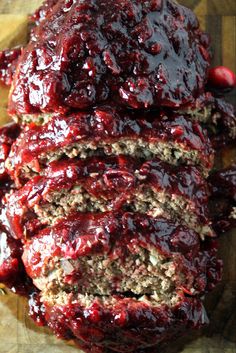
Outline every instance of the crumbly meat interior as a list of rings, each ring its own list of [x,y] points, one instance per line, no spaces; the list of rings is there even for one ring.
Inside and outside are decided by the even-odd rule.
[[[34,124],[38,125],[42,125],[47,124],[54,115],[53,113],[40,113],[36,114],[27,114],[17,115],[13,116],[13,119],[18,123],[29,124],[33,122]],[[199,122],[203,123],[207,123],[211,117],[212,113],[212,108],[211,106],[207,106],[205,107],[197,108],[193,108],[178,110],[177,112],[184,115],[191,116],[191,118]]]
[[[94,156],[114,155],[118,155],[122,154],[146,160],[150,160],[157,156],[160,159],[173,165],[180,165],[184,164],[191,165],[198,165],[205,175],[209,174],[202,162],[201,155],[195,150],[188,150],[179,144],[163,142],[159,141],[155,143],[146,141],[142,139],[120,139],[115,142],[108,143],[108,142],[87,142],[71,145],[53,152],[49,152],[38,157],[38,160],[42,168],[51,162],[66,158],[74,158],[78,156],[83,159]],[[22,176],[29,178],[38,173],[38,169],[35,169],[35,163],[23,165],[21,172]],[[7,166],[11,171],[12,166],[8,164]]]
[[[146,187],[139,190],[126,199],[123,209],[150,215],[154,217],[161,216],[183,222],[185,224],[199,233],[202,238],[212,233],[210,226],[199,223],[198,218],[194,212],[194,208],[190,201],[180,196],[168,194],[166,191],[159,192],[151,188]],[[103,198],[97,198],[88,193],[82,186],[78,185],[69,190],[63,190],[50,193],[46,196],[47,202],[34,206],[34,211],[37,215],[42,223],[52,225],[60,219],[75,211],[84,212],[100,212],[111,211],[114,206],[111,201]]]
[[[184,275],[176,266],[175,262],[171,259],[163,257],[155,251],[149,251],[141,247],[137,253],[131,253],[127,254],[125,261],[118,258],[112,259],[106,256],[86,256],[73,260],[53,258],[49,261],[43,270],[43,276],[34,279],[34,283],[42,292],[42,299],[53,305],[58,304],[64,304],[69,297],[80,298],[80,301],[85,301],[96,298],[107,303],[112,303],[112,296],[119,295],[136,299],[142,301],[152,302],[156,306],[164,303],[171,306],[176,304],[177,296],[177,288],[186,285],[187,280]],[[190,282],[195,280],[187,278]],[[194,294],[194,287],[192,291]]]

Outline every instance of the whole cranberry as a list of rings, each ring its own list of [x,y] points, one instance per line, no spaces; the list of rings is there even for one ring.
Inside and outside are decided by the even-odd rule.
[[[219,66],[209,70],[208,82],[208,86],[212,91],[227,92],[231,91],[232,89],[236,87],[236,76],[233,71],[232,71],[228,68],[223,66]]]

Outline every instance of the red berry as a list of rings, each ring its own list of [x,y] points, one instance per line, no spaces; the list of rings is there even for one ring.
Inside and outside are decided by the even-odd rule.
[[[236,88],[236,75],[231,70],[226,67],[222,66],[219,66],[214,68],[210,69],[208,79],[208,86],[213,89],[218,90],[224,90],[222,91],[228,90],[226,91],[232,90],[235,86]]]
[[[171,128],[171,134],[177,137],[181,137],[184,133],[184,130],[182,126],[175,126]]]

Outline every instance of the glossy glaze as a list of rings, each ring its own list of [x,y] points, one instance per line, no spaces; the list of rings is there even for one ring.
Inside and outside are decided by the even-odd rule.
[[[205,325],[208,321],[205,310],[200,300],[187,298],[183,297],[180,302],[171,308],[165,305],[155,308],[143,302],[137,302],[137,300],[117,298],[116,304],[110,309],[96,302],[88,308],[84,308],[78,303],[66,306],[59,306],[51,307],[46,304],[46,317],[49,326],[54,332],[59,337],[67,339],[76,338],[79,346],[87,352],[97,353],[126,352],[146,352],[147,347],[152,346],[147,352],[156,352],[154,346],[163,341],[169,341],[179,334],[190,328],[199,328]]]
[[[16,70],[18,60],[21,54],[22,49],[20,48],[17,48],[13,49],[7,49],[3,51],[0,51],[0,81],[6,85],[11,85],[13,78],[13,76]]]
[[[44,176],[37,176],[33,178],[24,186],[11,195],[8,199],[6,207],[6,213],[8,221],[11,227],[11,231],[15,238],[20,238],[29,237],[35,234],[40,229],[47,225],[46,223],[40,223],[34,209],[38,205],[42,207],[48,203],[47,196],[61,190],[69,193],[72,188],[79,185],[90,195],[98,199],[103,199],[107,201],[107,209],[118,210],[127,207],[133,200],[135,203],[135,194],[144,190],[153,188],[157,192],[165,192],[170,195],[180,196],[188,200],[190,207],[189,212],[193,212],[196,216],[201,224],[206,224],[210,225],[208,214],[208,190],[207,185],[197,168],[190,166],[185,166],[178,167],[172,166],[158,159],[153,160],[143,164],[139,161],[127,156],[120,156],[116,157],[94,157],[84,160],[67,160],[56,162],[52,162],[45,171]]]
[[[36,10],[31,16],[30,14],[30,20],[36,25],[37,25],[42,21],[46,19],[49,13],[53,11],[53,8],[55,4],[56,4],[58,0],[45,0],[42,5],[38,8]]]
[[[214,98],[212,104],[212,114],[211,119],[209,123],[209,135],[213,145],[216,150],[228,144],[232,143],[234,144],[236,140],[236,114],[235,107],[223,99],[221,98]]]
[[[191,288],[195,288],[195,293],[203,293],[213,288],[220,278],[221,274],[221,262],[216,259],[217,247],[215,241],[211,240],[201,244],[198,234],[184,226],[161,217],[157,218],[153,218],[149,216],[137,213],[121,213],[110,212],[101,214],[81,213],[76,213],[58,222],[53,226],[45,229],[26,243],[24,250],[23,260],[28,274],[33,279],[43,275],[45,266],[49,263],[50,259],[57,257],[62,259],[78,259],[85,256],[105,255],[112,259],[118,258],[125,263],[128,252],[137,253],[138,248],[153,249],[165,257],[169,258],[173,258],[175,265],[186,278],[185,287],[179,289],[191,295]],[[78,279],[78,283],[84,280],[82,274],[82,278]]]
[[[36,16],[36,21],[40,22],[32,34],[31,40],[24,50],[14,81],[10,102],[10,110],[11,114],[32,113],[40,111],[64,112],[73,109],[84,109],[109,100],[116,101],[124,106],[137,109],[161,106],[178,107],[185,103],[193,101],[203,91],[209,65],[209,39],[199,28],[198,20],[192,11],[169,0],[156,0],[152,1],[128,0],[118,1],[102,0],[75,1],[59,0],[53,7],[54,1],[50,1]]]
[[[236,214],[234,219],[232,216],[233,206],[236,210],[236,166],[231,166],[231,167],[221,170],[215,172],[210,176],[209,181],[211,188],[211,211],[214,227],[219,234],[220,234],[229,230],[236,227]]]
[[[9,288],[15,293],[28,296],[28,295],[34,288],[31,278],[27,276],[21,257],[23,252],[22,245],[20,241],[12,238],[8,230],[1,224],[0,229],[1,256],[0,265],[0,282],[7,286]]]
[[[0,164],[1,168],[0,177],[0,282],[4,284],[12,290],[12,291],[21,295],[27,295],[33,288],[32,280],[26,275],[25,269],[21,258],[23,250],[21,241],[12,238],[9,229],[9,224],[6,219],[6,213],[4,199],[5,195],[13,191],[15,187],[13,183],[10,179],[5,170],[4,164],[10,150],[12,143],[16,139],[20,132],[20,127],[16,124],[8,124],[0,129]]]
[[[156,219],[138,214],[110,212],[102,215],[82,214],[73,214],[53,227],[44,229],[37,234],[41,227],[30,208],[41,200],[46,189],[70,188],[80,177],[92,194],[113,197],[127,187],[133,192],[139,182],[134,176],[134,169],[138,168],[146,183],[192,199],[198,207],[200,217],[205,217],[206,190],[199,173],[194,167],[169,168],[158,160],[141,164],[127,157],[108,159],[104,162],[95,158],[90,164],[86,161],[63,161],[52,163],[47,170],[42,155],[79,141],[100,140],[110,142],[125,137],[180,143],[183,149],[197,150],[206,169],[212,168],[213,151],[208,138],[198,124],[179,116],[170,116],[166,119],[164,114],[146,112],[148,108],[164,107],[179,109],[212,106],[214,119],[211,139],[216,147],[236,138],[232,133],[236,126],[234,108],[219,98],[205,92],[205,84],[208,79],[208,88],[217,93],[231,89],[235,83],[235,78],[232,74],[219,78],[215,69],[209,72],[209,38],[199,30],[198,21],[191,11],[168,0],[132,1],[87,0],[47,0],[31,19],[35,24],[29,44],[23,51],[13,85],[9,110],[11,114],[47,112],[58,112],[62,114],[54,117],[51,122],[43,127],[38,127],[32,124],[24,131],[13,147],[10,159],[11,167],[10,172],[18,187],[26,180],[19,180],[22,167],[33,162],[38,172],[45,172],[45,176],[37,176],[24,187],[13,194],[9,220],[13,220],[15,234],[22,238],[22,211],[33,239],[24,242],[24,259],[27,270],[32,278],[40,275],[49,255],[75,259],[82,256],[106,253],[110,256],[119,256],[125,261],[127,251],[135,251],[136,246],[157,249],[163,256],[174,257],[176,253],[181,255],[179,267],[187,277],[194,276],[194,285],[199,296],[210,290],[219,282],[223,266],[217,258],[217,245],[213,239],[201,244],[197,233],[163,218]],[[11,238],[5,225],[1,224],[1,247],[0,280],[16,291],[31,294],[29,302],[30,314],[37,324],[50,326],[58,337],[77,340],[81,347],[91,353],[131,352],[142,353],[154,353],[155,348],[145,348],[149,345],[157,346],[161,341],[168,341],[189,328],[198,328],[208,322],[201,300],[197,298],[190,298],[190,287],[179,288],[180,302],[172,307],[166,306],[154,307],[124,295],[115,296],[116,301],[112,308],[95,301],[90,307],[84,307],[78,301],[62,307],[41,302],[39,294],[27,276],[21,260],[22,242]],[[234,225],[228,218],[229,211],[235,203],[235,169],[229,169],[212,175],[210,180],[214,202],[226,201],[213,218],[217,230],[225,230]],[[5,162],[12,143],[18,133],[12,136],[2,130],[0,135],[1,163],[0,188],[1,198],[15,186],[6,173]],[[7,84],[11,83],[21,50],[0,52],[0,80]],[[125,114],[109,107],[98,108],[91,112],[62,115],[75,109],[87,109],[103,103],[137,109],[137,113],[129,112]],[[105,188],[98,188],[99,178],[88,178],[89,171],[94,169],[105,176]],[[5,205],[1,205],[1,210],[5,216]],[[123,198],[127,200],[127,193],[123,193]]]
[[[31,165],[39,171],[44,168],[44,160],[46,154],[77,143],[83,143],[87,144],[91,142],[95,143],[104,142],[111,144],[123,138],[136,140],[139,138],[145,141],[156,143],[159,142],[173,143],[188,151],[193,150],[197,152],[203,168],[211,169],[213,161],[214,153],[206,132],[198,123],[177,114],[166,114],[158,112],[143,114],[146,119],[133,119],[141,116],[134,113],[121,112],[117,109],[106,106],[87,113],[82,111],[68,116],[62,115],[56,115],[46,124],[42,126],[37,126],[32,123],[22,134],[12,148],[9,160],[11,167],[10,173],[15,181],[19,183],[19,177],[21,170],[26,164]]]
[[[13,123],[9,123],[11,124],[5,125],[6,126],[0,128],[0,181],[2,178],[6,179],[6,175],[5,162],[10,152],[11,147],[13,143],[19,135],[21,130],[21,129],[18,124]]]

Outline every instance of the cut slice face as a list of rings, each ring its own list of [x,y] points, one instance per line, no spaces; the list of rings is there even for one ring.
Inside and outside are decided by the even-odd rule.
[[[175,115],[169,118],[160,114],[152,121],[142,119],[133,121],[127,114],[121,115],[116,110],[106,107],[102,110],[96,110],[90,113],[83,112],[66,116],[55,116],[46,125],[40,126],[30,125],[14,144],[6,165],[12,176],[19,185],[22,180],[31,178],[36,173],[40,173],[49,162],[67,157],[71,158],[77,156],[84,158],[95,155],[114,155],[123,154],[144,159],[150,159],[154,157],[158,157],[165,161],[175,165],[185,164],[198,166],[206,176],[212,167],[214,152],[206,133],[198,123],[188,120],[183,116]]]
[[[63,336],[62,332],[69,328],[71,334],[80,339],[86,332],[88,338],[81,340],[92,343],[94,335],[88,334],[89,330],[95,329],[101,334],[99,344],[118,348],[117,337],[124,331],[125,336],[124,341],[129,349],[134,342],[131,334],[134,324],[138,333],[138,347],[142,347],[139,340],[143,340],[143,347],[157,343],[165,337],[174,325],[188,325],[192,319],[192,326],[198,326],[207,321],[199,299],[192,299],[213,288],[220,278],[222,263],[215,258],[217,250],[215,241],[209,239],[203,244],[194,231],[163,218],[156,218],[130,213],[117,214],[113,213],[99,214],[81,214],[77,213],[56,225],[41,232],[25,244],[23,259],[27,272],[41,292],[41,299],[45,306],[47,324]],[[150,342],[148,334],[145,341],[145,331],[153,330],[154,336]],[[108,334],[112,334],[112,339],[106,342]],[[195,303],[201,310],[196,312]],[[60,320],[55,326],[60,312]]]
[[[23,259],[27,272],[41,292],[44,298],[65,293],[72,293],[85,295],[89,294],[101,296],[130,293],[135,297],[145,295],[156,296],[156,301],[171,303],[172,293],[184,292],[191,296],[208,291],[219,281],[221,270],[221,262],[216,259],[216,246],[214,241],[210,240],[202,244],[197,234],[192,230],[161,217],[156,218],[136,213],[125,213],[119,214],[110,212],[101,214],[74,214],[53,226],[42,231],[25,244]]]
[[[160,215],[180,221],[197,231],[201,237],[214,235],[208,215],[208,191],[206,182],[196,167],[188,166],[173,166],[158,159],[143,163],[130,157],[120,155],[112,157],[94,157],[84,160],[75,159],[53,162],[44,170],[44,175],[36,176],[21,188],[7,196],[7,217],[13,236],[17,238],[29,237],[39,229],[56,223],[59,219],[67,216],[74,211],[86,212],[102,212],[114,210],[129,210],[155,216]]]

